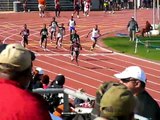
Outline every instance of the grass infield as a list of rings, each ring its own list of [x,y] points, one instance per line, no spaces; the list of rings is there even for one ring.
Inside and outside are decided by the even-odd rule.
[[[129,41],[129,38],[127,37],[110,37],[103,39],[104,44],[118,52],[131,55],[142,58],[150,60],[154,60],[155,61],[160,62],[160,36],[153,36],[151,37],[139,37],[140,42],[138,42],[137,53],[135,53],[135,46],[136,42],[134,41]]]

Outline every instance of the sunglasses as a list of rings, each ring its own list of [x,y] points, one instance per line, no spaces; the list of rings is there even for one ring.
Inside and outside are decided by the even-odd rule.
[[[135,79],[131,78],[124,78],[126,79],[122,79],[120,80],[124,83],[127,83],[131,81],[137,81]]]

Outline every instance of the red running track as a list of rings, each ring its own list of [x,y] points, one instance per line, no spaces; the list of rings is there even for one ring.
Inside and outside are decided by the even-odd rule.
[[[54,79],[56,75],[60,73],[66,75],[66,80],[65,87],[73,89],[84,88],[89,96],[95,96],[95,92],[98,86],[103,82],[112,80],[117,81],[112,75],[121,71],[128,66],[135,65],[142,67],[147,75],[148,81],[146,89],[160,105],[160,63],[153,62],[146,60],[137,58],[114,52],[112,53],[108,48],[104,48],[102,42],[99,41],[98,45],[94,51],[89,50],[92,43],[90,39],[85,37],[95,24],[98,24],[102,34],[104,34],[103,38],[104,37],[120,32],[125,33],[127,32],[126,27],[127,24],[133,14],[133,10],[128,11],[119,11],[114,14],[105,14],[102,12],[91,12],[89,17],[85,17],[82,15],[80,15],[80,19],[75,18],[77,24],[76,28],[80,36],[83,49],[79,58],[79,66],[77,66],[75,62],[71,62],[69,52],[69,33],[67,24],[72,13],[70,12],[62,12],[60,17],[56,19],[59,23],[64,23],[66,28],[67,33],[64,38],[63,44],[63,48],[59,49],[55,49],[55,41],[52,43],[48,42],[48,51],[43,51],[39,46],[39,41],[40,37],[39,33],[42,26],[44,22],[48,26],[54,14],[53,12],[47,12],[45,19],[38,16],[38,12],[22,13],[0,13],[0,40],[5,43],[20,43],[21,39],[19,33],[23,27],[23,24],[27,24],[30,30],[31,34],[29,38],[29,44],[27,47],[36,53],[37,57],[36,61],[34,63],[34,67],[41,66],[45,71],[45,73],[49,75],[52,80]],[[152,10],[147,10],[137,10],[137,20],[141,28],[144,26],[146,20],[152,21]],[[50,41],[50,39],[47,40]]]

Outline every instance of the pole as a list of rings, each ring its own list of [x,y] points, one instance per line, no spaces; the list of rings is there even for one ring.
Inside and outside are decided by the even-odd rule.
[[[137,20],[137,0],[134,0],[134,19]]]
[[[138,38],[136,38],[135,50],[134,53],[137,53],[138,43]]]
[[[159,0],[157,0],[157,13],[158,25],[160,21],[160,20],[159,7]]]
[[[155,30],[155,0],[153,0],[153,30]]]

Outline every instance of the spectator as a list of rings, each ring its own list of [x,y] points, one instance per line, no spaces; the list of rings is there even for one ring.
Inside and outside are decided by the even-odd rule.
[[[127,26],[129,33],[130,41],[134,41],[136,37],[135,34],[136,36],[136,31],[138,31],[138,24],[135,20],[133,16],[130,21],[129,21]]]
[[[76,115],[70,115],[68,116],[67,114],[67,117],[63,114],[64,110],[64,104],[62,104],[58,105],[58,106],[54,112],[53,115],[57,116],[65,120],[72,120],[72,118]],[[74,107],[70,102],[69,104],[69,110],[70,112],[74,112]]]
[[[122,84],[117,85],[119,86],[113,86],[105,92],[101,100],[100,101],[100,117],[105,118],[111,120],[133,120],[134,116],[134,109],[136,105],[136,100],[134,96],[130,90],[125,86]]]
[[[29,0],[23,0],[23,12],[27,12],[27,1]]]
[[[136,66],[132,66],[128,67],[123,71],[121,73],[115,74],[113,75],[120,80],[120,82],[129,88],[137,98],[139,104],[136,106],[135,113],[141,116],[154,120],[158,120],[160,117],[160,108],[156,101],[153,99],[145,89],[146,83],[146,77],[145,73],[140,67]]]
[[[86,102],[82,99],[76,98],[74,100],[74,106],[77,107],[81,105],[79,104]],[[85,94],[85,90],[82,88],[81,88],[76,91],[83,94]]]
[[[150,21],[146,21],[146,24],[144,29],[143,27],[141,34],[143,38],[144,36],[144,34],[147,33],[147,37],[149,35],[150,37],[150,32],[153,28],[149,22]]]
[[[49,110],[52,114],[54,111],[56,107],[57,109],[57,107],[61,102],[61,96],[60,98],[59,94],[49,94],[45,96],[45,97],[49,104]],[[60,74],[58,74],[55,78],[55,80],[51,82],[51,83],[48,88],[48,89],[51,88],[63,88],[64,82],[65,84],[65,79],[64,75]]]
[[[118,83],[110,81],[111,82],[105,82],[99,86],[96,92],[96,96],[94,105],[93,109],[91,113],[91,119],[94,119],[98,117],[99,115],[100,117],[100,101],[106,91],[108,91],[108,89],[109,89],[113,86],[119,86],[120,83]]]
[[[42,78],[43,89],[44,89],[48,88],[49,80],[50,79],[48,75],[43,75]]]
[[[0,116],[0,120],[51,120],[48,110],[47,104],[46,103],[40,95],[33,93],[29,92],[29,91],[25,89],[27,88],[32,77],[31,70],[32,72],[32,61],[35,60],[30,58],[35,58],[35,56],[30,56],[35,54],[31,53],[31,52],[23,47],[19,44],[8,44],[10,45],[6,45],[5,49],[0,53],[0,89],[1,87],[0,96],[1,96],[0,103],[0,111],[1,115]]]
[[[42,68],[38,67],[37,67],[34,72],[33,74],[33,78],[32,87],[34,89],[39,88],[43,88],[42,80],[44,72]]]
[[[60,74],[58,74],[55,78],[55,80],[51,83],[50,87],[53,88],[63,88],[63,86],[65,83],[65,79],[64,75]]]

